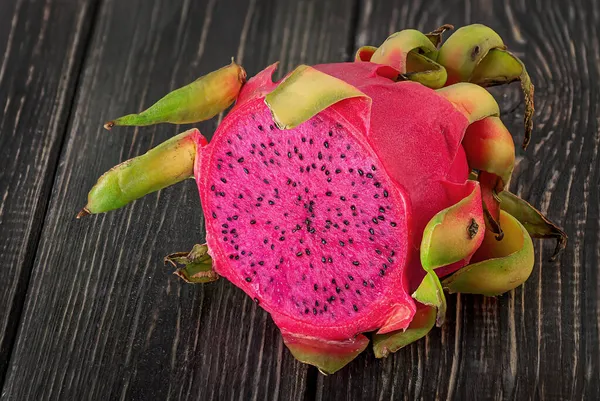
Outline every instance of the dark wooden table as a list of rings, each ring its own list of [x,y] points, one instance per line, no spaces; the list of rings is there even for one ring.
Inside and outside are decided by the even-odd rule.
[[[561,400],[600,400],[600,281],[598,273],[600,254],[600,160],[599,156],[600,4],[597,0],[428,0],[305,0],[301,1],[251,0],[1,0],[0,5],[0,153],[0,378],[1,400],[263,400],[528,399]],[[536,87],[536,125],[529,151],[518,150],[518,162],[511,189],[532,202],[566,230],[571,242],[557,262],[547,262],[555,244],[536,242],[536,266],[526,285],[497,299],[474,296],[451,296],[447,324],[417,343],[382,361],[367,351],[339,373],[326,377],[292,359],[269,316],[224,279],[210,285],[184,285],[161,264],[164,254],[188,249],[205,236],[195,185],[191,181],[146,197],[122,210],[76,222],[75,218],[97,176],[120,161],[141,153],[184,128],[171,126],[103,131],[101,123],[111,117],[142,108],[169,91],[227,63],[232,55],[252,74],[278,59],[284,72],[297,64],[349,60],[359,45],[381,43],[389,33],[409,26],[428,31],[444,23],[486,23],[498,31],[512,50],[525,60]],[[523,108],[517,84],[496,91],[507,125],[520,141]],[[217,123],[213,121],[197,125],[209,137]]]

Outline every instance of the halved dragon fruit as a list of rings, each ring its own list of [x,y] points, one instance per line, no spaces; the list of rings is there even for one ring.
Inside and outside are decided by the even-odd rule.
[[[104,127],[192,122],[210,118],[236,101],[209,143],[193,128],[141,156],[125,162],[103,175],[88,196],[88,203],[79,216],[116,209],[144,195],[193,176],[196,180],[206,221],[206,244],[196,246],[191,252],[172,254],[165,259],[178,267],[177,274],[188,282],[205,283],[224,276],[271,314],[293,356],[328,373],[334,373],[365,349],[372,336],[375,354],[380,358],[426,335],[433,325],[444,323],[445,301],[443,290],[497,295],[523,284],[533,268],[533,247],[530,235],[559,238],[564,248],[565,234],[525,202],[505,191],[514,165],[514,143],[499,117],[498,105],[483,86],[520,80],[527,100],[525,147],[532,127],[533,87],[521,62],[506,50],[500,38],[489,28],[475,24],[459,30],[440,46],[442,33],[451,27],[446,25],[427,35],[410,29],[393,35],[378,48],[365,47],[358,50],[356,62],[299,67],[275,84],[271,77],[277,66],[272,65],[247,82],[244,68],[234,63],[166,96],[146,111],[111,121]],[[449,276],[442,284],[438,277]]]

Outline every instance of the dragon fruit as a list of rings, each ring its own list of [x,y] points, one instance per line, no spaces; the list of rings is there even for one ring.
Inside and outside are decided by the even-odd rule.
[[[445,291],[497,295],[517,287],[527,279],[533,267],[533,244],[530,236],[559,238],[558,251],[565,246],[566,235],[526,202],[506,191],[515,161],[513,139],[500,120],[498,105],[484,87],[519,80],[525,93],[525,147],[530,140],[534,88],[521,61],[507,51],[497,33],[479,24],[459,29],[442,45],[442,34],[453,27],[446,25],[426,35],[410,29],[392,35],[379,47],[359,48],[355,62],[300,66],[276,83],[272,79],[276,63],[246,82],[246,72],[235,62],[165,96],[148,110],[108,122],[104,127],[192,122],[208,119],[235,103],[214,134],[210,143],[195,129],[184,132],[142,155],[116,166],[99,179],[78,217],[116,209],[146,194],[193,176],[196,180],[206,221],[206,244],[196,245],[191,252],[175,253],[164,259],[177,267],[176,274],[190,283],[207,283],[223,276],[246,293],[271,315],[291,353],[301,361],[317,366],[323,373],[334,373],[366,348],[371,337],[376,356],[383,357],[426,335],[435,324],[444,324]]]

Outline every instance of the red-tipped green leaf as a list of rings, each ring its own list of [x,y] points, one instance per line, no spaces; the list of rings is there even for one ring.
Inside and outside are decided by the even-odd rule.
[[[436,92],[451,102],[459,112],[460,112],[468,119],[470,123],[477,121],[489,116],[499,116],[500,111],[497,103],[493,97],[486,89],[474,84],[462,82],[454,84],[437,90]]]
[[[406,330],[399,330],[385,334],[375,334],[373,337],[373,350],[377,358],[384,358],[404,347],[424,337],[433,327],[436,321],[436,308],[424,305],[419,305],[415,314],[409,326]]]
[[[491,49],[499,48],[504,49],[505,47],[501,38],[498,34],[488,27],[480,24],[474,24],[459,28],[444,42],[439,51],[438,58],[438,62],[448,70],[448,84],[452,84],[458,82],[468,82],[475,68]]]
[[[534,251],[532,241],[527,231],[520,222],[505,211],[501,211],[500,222],[504,231],[504,237],[499,242],[491,231],[487,231],[483,243],[472,259],[472,264],[468,265],[451,276],[443,282],[443,286],[451,293],[466,293],[481,294],[489,296],[496,296],[513,289],[524,283],[531,274],[534,263]]]
[[[294,70],[279,86],[265,97],[265,102],[271,111],[276,125],[281,129],[291,129],[308,120],[328,107],[340,101],[351,98],[362,97],[370,104],[370,99],[355,87],[339,79],[302,64]]]
[[[371,61],[371,59],[373,55],[377,49],[377,47],[371,46],[361,46],[357,51],[355,55],[355,61],[357,62],[361,61],[366,62]]]
[[[366,348],[369,342],[368,338],[361,334],[351,339],[337,341],[331,340],[325,340],[318,338],[293,334],[288,332],[282,331],[283,341],[294,357],[301,362],[316,366],[320,372],[326,375],[334,373],[343,367],[351,361]]]
[[[504,185],[509,182],[514,167],[515,157],[515,152],[514,143],[512,137],[507,129],[499,118],[494,116],[490,116],[473,123],[467,128],[462,142],[470,169],[480,170],[497,175],[502,181],[502,190]]]
[[[467,194],[455,204],[437,213],[429,222],[424,230],[420,250],[421,263],[425,269],[435,269],[462,260],[473,254],[483,240],[485,224],[481,204],[481,192],[478,182],[468,180],[464,187],[455,186],[456,190]]]
[[[407,29],[395,33],[389,36],[386,40],[375,52],[371,58],[370,62],[388,65],[396,69],[402,74],[408,72],[406,64],[408,53],[418,48],[425,53],[436,52],[437,50],[429,38],[419,31],[412,29]]]

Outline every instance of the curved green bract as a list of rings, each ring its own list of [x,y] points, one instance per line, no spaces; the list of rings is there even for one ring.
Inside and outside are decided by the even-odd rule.
[[[193,176],[193,170],[196,151],[196,144],[193,135],[201,135],[197,129],[191,129],[166,141],[142,155],[126,161],[114,167],[99,178],[97,182],[88,194],[88,202],[84,209],[79,213],[78,218],[89,214],[101,213],[120,208],[138,198],[179,182]]]
[[[500,36],[490,28],[484,25],[478,24],[473,24],[458,29],[443,43],[439,51],[437,61],[448,70],[448,84],[452,84],[458,82],[468,82],[475,68],[491,49],[499,48],[504,49],[504,44]]]
[[[339,79],[305,65],[300,65],[274,90],[265,97],[265,102],[272,114],[277,127],[281,129],[291,129],[308,120],[331,105],[343,100],[356,97],[363,97],[370,102],[370,98],[351,85]]]
[[[430,88],[435,89],[441,88],[445,85],[447,78],[447,73],[444,67],[443,67],[433,60],[422,54],[417,53],[413,51],[407,55],[406,66],[406,73],[400,74],[399,78],[403,78],[407,80],[418,82]]]
[[[351,361],[366,348],[369,342],[368,338],[361,334],[352,339],[336,341],[334,340],[325,340],[313,337],[298,335],[287,332],[282,330],[282,336],[285,344],[295,358],[301,362],[316,366],[320,372],[326,375],[334,373],[343,367]]]
[[[469,194],[457,203],[437,213],[428,223],[424,230],[420,248],[420,258],[422,266],[427,270],[434,269],[460,261],[473,254],[483,239],[485,225],[482,212],[480,186],[470,182],[473,188]]]
[[[466,266],[451,276],[443,282],[443,286],[451,293],[465,293],[480,294],[490,296],[496,296],[518,287],[525,282],[532,272],[534,261],[534,252],[532,240],[527,231],[519,221],[505,211],[501,211],[500,220],[505,234],[503,239],[499,241],[491,231],[487,231],[483,243],[472,259],[477,262]]]
[[[246,73],[243,68],[232,61],[231,64],[208,74],[185,86],[171,92],[162,98],[149,108],[138,114],[127,115],[108,122],[104,126],[107,130],[115,126],[145,126],[160,123],[166,123],[181,124],[198,122],[210,119],[230,106],[236,98],[246,78]]]
[[[400,330],[385,334],[375,334],[373,337],[373,348],[376,358],[384,358],[404,347],[424,337],[433,327],[436,321],[436,308],[429,306],[421,305],[418,308],[409,326],[406,330]]]
[[[192,284],[213,282],[219,278],[217,274],[213,269],[212,259],[208,252],[208,246],[205,244],[196,244],[190,252],[181,252],[171,254],[165,257],[164,262],[169,263],[178,269],[173,273],[186,282]]]
[[[550,260],[555,260],[557,256],[566,246],[568,238],[565,232],[552,222],[539,211],[526,201],[507,191],[502,191],[499,195],[501,209],[505,211],[518,220],[525,228],[532,238],[556,238],[557,242],[555,250]]]
[[[533,127],[534,101],[534,87],[523,62],[510,52],[500,49],[492,49],[473,71],[470,81],[482,86],[488,86],[499,85],[516,81],[520,81],[525,103],[524,123],[525,127],[525,135],[522,145],[523,149],[526,149],[531,139],[531,134]]]
[[[436,308],[436,325],[439,326],[443,325],[445,318],[447,307],[444,291],[438,276],[432,269],[423,267],[427,274],[417,289],[412,295],[413,298],[422,304]]]
[[[489,116],[499,116],[500,112],[498,104],[490,93],[484,88],[476,84],[461,82],[437,90],[438,94],[444,97],[448,100],[468,119],[470,123],[477,121]]]
[[[407,29],[395,33],[389,36],[386,40],[375,52],[371,58],[370,62],[381,64],[388,65],[398,70],[401,74],[405,74],[408,70],[406,65],[409,52],[418,49],[425,54],[436,52],[437,49],[429,38],[419,31],[412,29]]]

